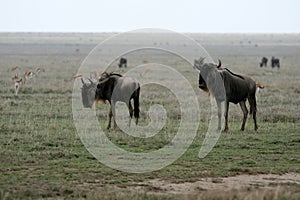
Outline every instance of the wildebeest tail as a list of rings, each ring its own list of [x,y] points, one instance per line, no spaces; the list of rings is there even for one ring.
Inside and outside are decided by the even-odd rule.
[[[139,107],[139,101],[140,91],[140,87],[138,87],[134,93],[134,99],[133,97],[134,103],[134,116],[137,120],[139,117],[140,112]]]

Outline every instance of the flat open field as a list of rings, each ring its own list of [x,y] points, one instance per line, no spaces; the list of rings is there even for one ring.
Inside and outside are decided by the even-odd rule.
[[[189,65],[176,57],[166,56],[164,52],[148,50],[125,55],[128,60],[128,67],[123,73],[139,65],[153,62],[162,63],[172,67],[177,70],[189,81],[197,96],[200,110],[200,122],[195,139],[184,154],[172,164],[162,169],[146,173],[127,173],[110,168],[95,159],[84,146],[75,128],[72,111],[72,96],[74,81],[70,78],[78,69],[91,50],[100,42],[108,38],[113,33],[66,33],[0,33],[0,195],[0,199],[33,198],[47,198],[52,199],[65,198],[120,199],[268,199],[300,199],[300,46],[300,35],[278,34],[253,35],[241,34],[188,34],[202,45],[214,60],[221,59],[223,65],[236,73],[246,74],[266,87],[257,99],[258,109],[257,115],[259,128],[256,133],[253,129],[253,121],[249,116],[244,133],[239,130],[242,122],[242,112],[238,105],[231,104],[229,112],[229,132],[222,133],[218,142],[205,158],[199,159],[198,154],[209,124],[210,114],[210,97],[198,88],[198,72]],[[164,106],[168,117],[164,126],[157,135],[147,138],[132,137],[118,130],[106,131],[106,135],[118,146],[133,152],[147,152],[157,150],[170,143],[179,126],[181,115],[178,101],[172,92],[162,87],[149,85],[141,88],[140,108],[141,112],[140,126],[146,126],[149,122],[148,112],[151,105],[159,104]],[[39,67],[44,67],[46,71],[35,78],[29,79],[16,97],[12,77],[16,72],[11,71],[12,66],[21,66],[19,73]],[[270,59],[273,55],[281,60],[281,69],[272,69],[269,62],[267,68],[259,68],[259,62],[264,55]],[[97,114],[100,124],[104,129],[107,124],[108,104],[96,105]],[[180,48],[187,48],[187,54],[194,55],[193,49],[180,41],[173,41]],[[108,57],[123,44],[115,44],[107,53]],[[118,72],[117,63],[113,62],[109,70]],[[173,43],[163,44],[157,42],[155,46],[171,46]],[[92,70],[99,70],[96,65]],[[142,73],[138,78],[144,78]],[[190,134],[187,128],[186,135]]]

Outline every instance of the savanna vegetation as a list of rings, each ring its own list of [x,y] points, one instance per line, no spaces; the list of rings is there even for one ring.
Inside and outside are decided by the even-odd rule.
[[[250,185],[240,190],[229,188],[222,189],[228,193],[214,192],[201,188],[196,192],[177,193],[154,186],[151,181],[167,181],[175,184],[192,183],[204,178],[212,178],[216,185],[221,178],[239,175],[278,174],[294,173],[299,177],[300,169],[300,57],[300,35],[191,35],[195,40],[201,43],[216,61],[219,57],[225,66],[237,73],[247,74],[266,87],[258,98],[258,111],[257,115],[259,127],[257,133],[253,129],[252,120],[249,116],[245,132],[239,131],[242,120],[242,113],[238,105],[230,105],[229,124],[230,131],[222,134],[217,144],[204,159],[199,159],[198,154],[208,126],[210,117],[210,108],[209,96],[198,88],[198,71],[176,59],[166,61],[188,78],[197,94],[201,112],[199,129],[196,136],[188,150],[174,163],[158,171],[140,174],[128,173],[109,168],[93,157],[86,149],[77,133],[73,122],[72,105],[73,81],[70,76],[75,73],[89,52],[110,34],[57,34],[1,33],[0,38],[0,188],[0,199],[37,198],[144,199],[174,199],[191,198],[242,199],[250,193],[255,200],[255,192],[260,191],[259,197],[267,199],[300,199],[299,180],[270,185]],[[151,104],[162,104],[168,112],[167,123],[157,136],[145,139],[134,138],[116,130],[105,131],[110,139],[120,147],[135,152],[145,152],[158,149],[169,143],[177,130],[180,117],[179,103],[169,90],[155,86],[148,86],[141,89],[141,125],[147,125],[147,112]],[[9,70],[16,65],[21,66],[23,70],[43,66],[46,71],[35,78],[29,80],[20,89],[18,97],[14,93],[14,87],[11,77],[14,73]],[[281,69],[260,68],[259,63],[262,56],[270,57],[273,55],[281,59]],[[97,114],[101,126],[106,127],[109,105],[97,105]],[[152,59],[146,56],[140,61],[140,55],[128,55],[128,68]],[[113,63],[111,70],[117,71],[117,65]],[[162,55],[157,54],[157,60]]]

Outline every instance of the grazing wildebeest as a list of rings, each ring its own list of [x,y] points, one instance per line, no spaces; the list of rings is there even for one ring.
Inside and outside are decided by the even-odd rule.
[[[111,105],[109,115],[109,123],[107,129],[111,128],[111,119],[114,115],[114,127],[116,127],[115,114],[115,106],[118,101],[126,103],[129,110],[130,117],[129,126],[130,126],[131,119],[134,114],[135,119],[136,119],[135,123],[138,124],[139,112],[139,104],[140,86],[138,82],[134,79],[130,77],[123,77],[122,75],[113,73],[108,73],[104,72],[101,76],[97,84],[93,82],[89,79],[90,83],[86,83],[83,79],[81,79],[83,84],[82,91],[82,99],[84,107],[92,107],[95,100],[104,102],[108,101]],[[134,102],[134,110],[131,104],[131,98]]]
[[[257,112],[256,103],[256,96],[255,98],[256,90],[256,82],[249,77],[244,75],[239,75],[232,72],[226,68],[221,68],[221,63],[220,59],[218,65],[211,63],[204,63],[204,58],[200,58],[199,60],[195,60],[194,66],[200,71],[199,76],[199,88],[203,90],[208,92],[214,96],[218,107],[218,129],[221,130],[221,103],[225,101],[225,126],[224,131],[228,131],[228,118],[229,102],[237,104],[239,103],[244,115],[244,116],[241,128],[242,132],[245,128],[245,124],[247,119],[248,111],[246,104],[246,100],[248,99],[250,106],[250,112],[253,116],[255,132],[258,128],[256,120],[256,110]]]
[[[274,57],[275,56],[272,56],[271,63],[272,68],[276,67],[276,65],[279,69],[280,67],[280,60],[279,59]]]
[[[126,69],[127,65],[127,60],[128,59],[121,57],[119,61],[119,65],[118,63],[119,68],[122,68],[124,66]]]
[[[268,59],[265,57],[263,57],[260,64],[260,67],[264,67],[263,66],[267,67],[267,65]]]

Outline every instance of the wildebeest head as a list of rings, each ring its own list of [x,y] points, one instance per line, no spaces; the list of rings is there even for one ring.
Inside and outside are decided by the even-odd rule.
[[[88,82],[84,81],[83,77],[82,79],[81,77],[82,85],[83,83],[81,90],[83,106],[87,108],[91,108],[95,100],[95,95],[97,87],[97,86],[92,80],[88,79],[90,81]]]
[[[204,57],[203,59],[202,57],[197,60],[195,60],[194,65],[195,68],[199,70],[200,70],[199,77],[199,88],[207,92],[209,92],[209,87],[208,87],[206,82],[209,81],[211,82],[210,87],[214,83],[217,77],[217,70],[220,69],[221,65],[221,61],[219,59],[219,63],[220,64],[216,65],[212,63],[204,63]]]

